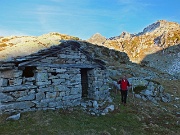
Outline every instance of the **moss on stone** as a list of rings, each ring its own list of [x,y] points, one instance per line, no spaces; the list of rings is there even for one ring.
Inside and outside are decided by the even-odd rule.
[[[146,89],[148,87],[145,86],[139,85],[135,87],[134,90],[135,94],[139,94],[141,91]]]

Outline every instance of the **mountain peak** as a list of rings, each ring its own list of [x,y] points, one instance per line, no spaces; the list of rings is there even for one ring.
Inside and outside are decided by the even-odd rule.
[[[143,32],[141,32],[137,35],[140,35],[148,33],[154,33],[155,32],[162,33],[169,30],[178,29],[180,28],[180,25],[177,23],[173,22],[169,22],[165,20],[158,20],[158,21],[150,25],[143,29]]]
[[[96,44],[101,44],[106,41],[106,37],[103,36],[99,33],[97,33],[95,34],[87,40],[88,42]]]
[[[94,38],[101,37],[106,38],[99,33],[96,33],[90,38]]]

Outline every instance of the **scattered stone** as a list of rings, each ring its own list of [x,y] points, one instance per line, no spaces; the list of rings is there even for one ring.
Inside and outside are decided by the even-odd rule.
[[[180,117],[180,112],[176,112],[176,116],[179,117]]]
[[[93,106],[94,108],[98,108],[98,104],[97,101],[93,101]]]
[[[20,118],[20,113],[19,113],[15,115],[13,115],[11,116],[6,119],[7,120],[19,120]]]
[[[135,94],[135,97],[141,99],[141,95],[139,94]]]
[[[115,109],[114,105],[110,105],[106,108],[109,109],[107,110],[114,111],[114,107]]]
[[[130,78],[128,79],[131,85],[132,83],[133,85],[133,89],[131,90],[134,90],[134,88],[141,86],[145,88],[147,88],[138,93],[140,94],[135,94],[135,97],[141,99],[145,101],[150,101],[156,104],[159,102],[157,101],[167,102],[165,103],[170,102],[172,101],[172,97],[169,93],[165,93],[163,86],[159,84],[156,82],[154,82],[148,79],[146,81],[146,79],[134,77],[135,78]],[[178,98],[174,98],[177,100],[178,100]],[[135,92],[133,91],[132,91],[133,93]]]

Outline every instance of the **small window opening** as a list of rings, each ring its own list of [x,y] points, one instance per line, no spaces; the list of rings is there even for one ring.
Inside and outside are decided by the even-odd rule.
[[[55,76],[59,73],[54,72],[50,73],[54,76]]]
[[[36,67],[25,67],[25,69],[23,71],[23,75],[21,76],[28,78],[29,77],[33,77],[34,76],[34,72],[36,69]]]

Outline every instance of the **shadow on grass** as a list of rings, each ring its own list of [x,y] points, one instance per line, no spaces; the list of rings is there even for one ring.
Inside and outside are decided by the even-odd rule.
[[[119,105],[120,101],[120,93],[115,94],[112,90],[111,95],[113,99],[113,104],[115,104],[115,110],[112,112],[104,116],[93,116],[88,114],[78,107],[62,110],[63,109],[55,110],[51,110],[31,112],[26,112],[21,114],[20,120],[16,121],[6,121],[7,115],[0,115],[0,134],[5,135],[28,135],[26,134],[33,135],[122,135],[145,135],[152,134],[152,132],[161,134],[162,133],[170,133],[168,132],[160,132],[162,128],[158,129],[149,127],[148,128],[144,128],[145,121],[139,120],[138,117],[142,114],[139,110],[140,106],[138,106],[133,102],[131,93],[128,94],[127,106]],[[144,119],[147,120],[149,119]]]

